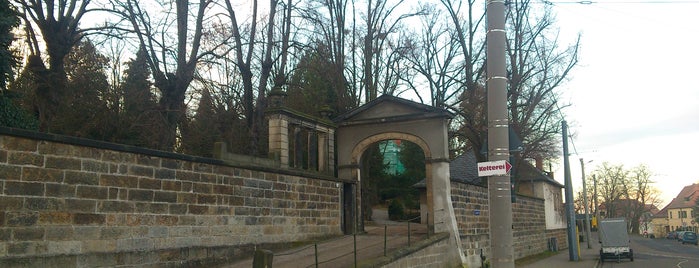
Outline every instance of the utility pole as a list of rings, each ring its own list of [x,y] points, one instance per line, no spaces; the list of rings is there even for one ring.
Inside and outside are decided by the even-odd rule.
[[[588,204],[586,185],[585,179],[586,179],[585,175],[584,162],[583,158],[580,158],[581,168],[582,172],[582,176],[583,198],[584,206],[585,220],[584,224],[585,232],[585,237],[587,244],[587,248],[591,250],[590,237],[591,237],[590,232],[590,221],[588,211]]]
[[[506,57],[505,6],[504,0],[487,0],[486,14],[487,20],[487,49],[486,53],[487,63],[487,99],[488,139],[488,161],[509,161],[509,136],[508,129],[509,125],[506,90],[508,82],[506,71]],[[488,180],[489,219],[490,232],[491,267],[498,268],[514,268],[513,232],[512,207],[510,174],[490,176]]]
[[[568,150],[568,140],[567,123],[564,119],[562,123],[564,166],[565,192],[566,209],[567,219],[567,235],[569,254],[569,261],[578,261],[579,258],[578,253],[578,246],[576,234],[576,228],[575,211],[573,205],[573,192],[572,181],[570,173],[570,166],[568,158],[569,153]]]
[[[594,207],[596,221],[597,223],[597,228],[599,228],[599,221],[601,220],[600,217],[598,209],[598,204],[597,185],[597,181],[596,176],[597,175],[593,174],[594,196],[594,203],[595,209]]]

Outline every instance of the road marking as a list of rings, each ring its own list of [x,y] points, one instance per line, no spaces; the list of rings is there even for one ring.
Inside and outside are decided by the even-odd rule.
[[[681,268],[682,268],[681,264],[685,262],[687,262],[690,260],[686,260],[686,259],[682,261],[677,264],[676,267]]]

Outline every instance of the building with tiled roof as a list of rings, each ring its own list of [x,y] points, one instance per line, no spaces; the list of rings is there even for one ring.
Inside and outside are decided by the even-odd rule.
[[[667,206],[667,219],[669,231],[682,230],[687,229],[697,231],[699,225],[695,220],[695,216],[694,209],[697,205],[697,199],[699,199],[699,184],[694,184],[684,187],[680,192]]]
[[[652,230],[652,234],[656,237],[665,237],[669,231],[668,214],[668,206],[666,206],[658,212],[654,214],[651,219]]]

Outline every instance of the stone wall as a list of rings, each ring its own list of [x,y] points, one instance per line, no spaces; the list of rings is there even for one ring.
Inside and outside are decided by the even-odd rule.
[[[462,243],[469,267],[480,267],[481,254],[488,258],[490,246],[489,233],[488,195],[487,188],[459,182],[451,182],[452,200]],[[544,199],[522,196],[517,196],[516,201],[513,205],[513,242],[515,259],[541,253],[548,250],[549,238],[556,237],[559,250],[568,247],[564,229],[547,230],[545,224]]]
[[[444,257],[444,254],[450,250],[449,237],[445,232],[442,237],[437,237],[434,242],[428,240],[421,243],[430,242],[432,243],[428,244],[425,243],[424,247],[412,253],[381,267],[385,268],[416,267],[455,267],[460,266],[457,264],[449,263],[449,259]]]
[[[145,265],[156,263],[199,264],[232,257],[257,244],[274,244],[308,240],[341,234],[340,184],[331,177],[314,176],[273,169],[239,166],[214,159],[201,158],[81,139],[2,128],[0,132],[0,266],[85,266],[134,264]]]

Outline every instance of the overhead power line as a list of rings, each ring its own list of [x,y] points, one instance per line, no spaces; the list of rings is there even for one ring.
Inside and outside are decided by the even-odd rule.
[[[589,5],[596,4],[594,5],[603,4],[616,4],[614,5],[623,4],[699,4],[699,1],[692,0],[692,1],[671,0],[659,1],[591,1],[587,0],[577,1],[549,1],[543,0],[542,2],[547,5],[564,4],[578,4]]]

